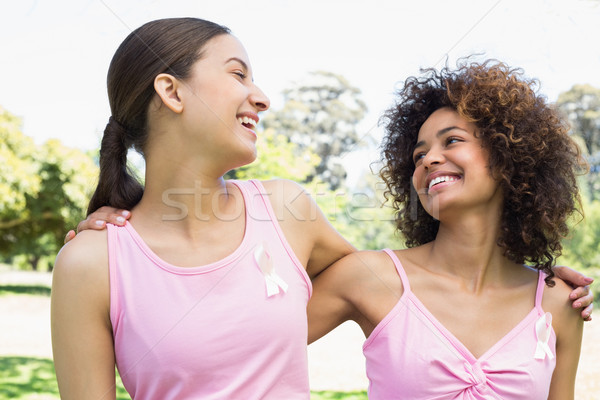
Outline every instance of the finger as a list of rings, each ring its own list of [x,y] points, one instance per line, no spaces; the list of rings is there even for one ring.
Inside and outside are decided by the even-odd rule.
[[[586,321],[588,322],[592,320],[592,315],[591,317],[593,310],[593,303],[592,303],[584,309],[581,313],[582,318]]]
[[[590,292],[590,287],[589,285],[587,286],[582,286],[574,288],[568,297],[573,300],[580,298],[589,294]]]
[[[105,218],[104,221],[111,224],[121,226],[125,225],[126,221],[130,216],[131,214],[129,211],[125,210],[118,210],[118,212],[114,213],[112,213]]]
[[[593,302],[593,295],[591,294],[586,294],[588,295],[579,298],[575,301],[573,303],[573,308],[579,308],[586,307],[592,304]]]
[[[106,222],[105,220],[94,218],[88,217],[88,218],[80,222],[77,226],[77,233],[78,233],[84,230],[91,229],[101,230],[105,228]]]
[[[73,239],[76,235],[74,230],[69,230],[66,235],[64,240],[64,244],[68,243],[71,239]]]
[[[127,210],[119,210],[119,212],[125,219],[129,219],[131,215],[131,212]]]
[[[110,216],[111,222],[114,217],[115,224],[120,225],[124,225],[126,220],[130,219],[131,213],[131,212],[127,210],[120,209],[116,214]]]
[[[124,225],[126,220],[130,218],[131,212],[127,210],[113,208],[113,207],[104,206],[88,216],[89,223],[84,222],[85,225],[81,226],[90,229],[104,229],[105,223],[109,223],[120,226]],[[88,225],[90,224],[95,226]]]
[[[568,267],[564,266],[553,266],[553,271],[556,275],[558,277],[569,284],[573,287],[580,286],[584,286],[589,284],[593,282],[593,278],[588,277]]]
[[[131,212],[127,210],[123,209],[119,209],[112,207],[107,206],[103,206],[89,215],[99,219],[108,220],[112,216],[116,217],[121,216],[128,220],[131,215]]]

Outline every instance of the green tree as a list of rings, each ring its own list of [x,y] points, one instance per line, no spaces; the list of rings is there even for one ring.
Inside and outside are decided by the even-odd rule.
[[[22,120],[0,107],[0,229],[4,230],[9,229],[19,224],[27,216],[26,193],[36,193],[40,186],[40,180],[36,173],[39,167],[36,157],[36,147],[32,139],[21,133]],[[0,252],[9,244],[3,239],[0,245]]]
[[[39,166],[36,156],[36,147],[32,139],[23,135],[21,131],[22,123],[21,119],[11,114],[0,107],[0,254],[6,258],[11,256],[18,240],[14,229],[30,220],[31,212],[27,206],[28,195],[39,192],[41,180],[37,173]]]
[[[350,242],[357,248],[361,250],[373,250],[387,247],[400,248],[404,246],[395,231],[394,213],[389,204],[384,202],[383,192],[386,187],[375,175],[367,171],[360,181],[361,183],[352,189],[340,188],[332,191],[326,183],[314,181],[306,185],[307,189],[312,195],[323,212],[334,227]]]
[[[360,96],[361,92],[341,76],[330,72],[312,72],[306,79],[283,91],[284,103],[283,109],[271,111],[265,118],[263,122],[266,129],[273,129],[279,134],[285,135],[290,142],[297,144],[300,151],[310,150],[320,157],[320,162],[306,178],[305,183],[317,178],[334,189],[342,186],[347,175],[341,161],[341,156],[361,144],[357,129],[357,125],[365,115],[367,108]]]
[[[567,116],[572,127],[572,135],[577,138],[582,145],[584,153],[590,165],[590,172],[587,177],[587,182],[592,200],[598,198],[598,192],[600,192],[600,89],[594,87],[586,84],[587,85],[574,85],[569,91],[561,93],[557,101],[557,105]]]
[[[583,216],[577,215],[572,218],[571,225],[571,233],[563,242],[563,254],[556,263],[560,265],[566,265],[581,271],[595,279],[595,281],[592,285],[592,291],[597,294],[600,287],[600,200],[589,200],[589,198],[585,198],[583,204]],[[600,299],[596,299],[596,303],[600,303]]]
[[[90,191],[93,187],[97,174],[97,167],[90,156],[78,150],[65,147],[57,140],[51,140],[40,146],[35,146],[31,139],[22,134],[19,120],[6,112],[0,119],[0,135],[3,140],[0,145],[0,193],[2,200],[2,207],[0,211],[0,252],[3,257],[25,257],[32,269],[37,269],[39,261],[44,257],[54,255],[62,245],[65,233],[84,217]]]
[[[275,178],[288,179],[303,182],[319,162],[319,157],[308,149],[300,149],[296,144],[289,142],[285,136],[280,134],[273,129],[268,128],[263,131],[258,133],[257,150],[257,160],[250,164],[229,172],[226,178],[235,179],[270,179]]]

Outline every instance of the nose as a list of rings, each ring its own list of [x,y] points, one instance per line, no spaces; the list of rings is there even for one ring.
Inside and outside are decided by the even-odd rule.
[[[259,111],[267,111],[270,107],[270,100],[258,86],[254,85],[254,89],[250,96],[250,101],[255,108]]]
[[[423,158],[423,166],[428,169],[434,165],[442,163],[444,158],[443,156],[443,152],[437,146],[433,146],[433,147],[429,149]]]

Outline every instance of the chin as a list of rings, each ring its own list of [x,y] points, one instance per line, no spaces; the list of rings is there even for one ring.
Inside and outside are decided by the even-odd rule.
[[[239,157],[238,162],[236,162],[236,165],[232,168],[234,169],[246,166],[251,164],[255,162],[257,158],[257,153],[255,149],[252,153],[247,152]]]

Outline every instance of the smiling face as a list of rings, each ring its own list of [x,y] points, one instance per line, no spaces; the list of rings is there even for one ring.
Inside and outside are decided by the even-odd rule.
[[[257,138],[255,130],[259,120],[258,113],[269,109],[269,100],[253,81],[252,71],[248,56],[242,44],[232,35],[221,35],[210,40],[204,48],[202,58],[194,64],[190,78],[186,80],[183,89],[184,110],[183,115],[185,129],[191,134],[190,141],[201,137],[197,150],[204,156],[221,159],[226,159],[236,164],[232,168],[252,162],[256,156],[255,142]]]
[[[488,152],[482,147],[481,139],[476,136],[476,126],[462,118],[455,110],[443,108],[432,113],[419,130],[418,138],[413,153],[415,168],[412,180],[422,205],[429,214],[442,221],[445,216],[457,215],[463,211],[481,210],[487,214],[493,206],[495,211],[502,205],[502,195],[498,182],[492,177],[488,165]]]

